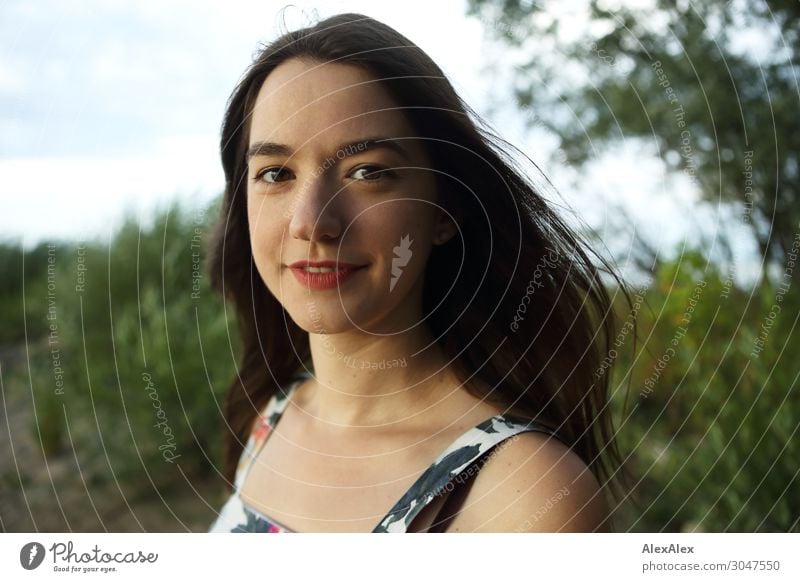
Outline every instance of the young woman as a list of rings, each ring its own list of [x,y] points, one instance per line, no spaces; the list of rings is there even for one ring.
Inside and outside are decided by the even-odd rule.
[[[243,351],[239,372],[229,388],[224,410],[228,428],[225,473],[233,492],[209,531],[379,532],[600,531],[609,529],[609,505],[604,496],[620,466],[607,403],[608,376],[601,364],[614,329],[610,300],[586,246],[549,207],[507,155],[502,141],[477,125],[479,118],[462,102],[437,65],[412,42],[388,26],[359,14],[342,14],[283,36],[261,50],[230,98],[220,141],[226,188],[210,266],[214,287],[236,307]]]

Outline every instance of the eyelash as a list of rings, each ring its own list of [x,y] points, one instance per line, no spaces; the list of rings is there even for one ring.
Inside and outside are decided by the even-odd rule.
[[[359,182],[376,183],[388,179],[395,178],[395,173],[387,169],[377,165],[365,165],[354,169],[352,173],[366,169],[373,169],[372,173],[367,171],[367,175],[378,175],[378,179],[360,179]],[[264,175],[269,172],[278,171],[289,171],[282,167],[270,167],[262,170],[255,175],[252,179],[255,182],[261,182]],[[274,182],[264,181],[262,182],[266,184],[276,184],[281,182],[281,180],[273,181]]]

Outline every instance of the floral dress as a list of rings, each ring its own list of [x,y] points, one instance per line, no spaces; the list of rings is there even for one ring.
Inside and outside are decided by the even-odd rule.
[[[496,415],[466,431],[439,455],[381,520],[371,533],[406,533],[410,525],[423,508],[448,489],[460,474],[486,458],[487,453],[504,441],[526,431],[543,432],[558,437],[552,430],[545,426],[531,421],[513,419],[504,415]],[[238,464],[234,485],[234,490],[208,532],[257,533],[295,533],[294,531],[244,503],[239,494],[254,461],[288,404],[291,394],[305,380],[305,376],[292,383],[288,389],[274,395],[263,411],[246,444]]]

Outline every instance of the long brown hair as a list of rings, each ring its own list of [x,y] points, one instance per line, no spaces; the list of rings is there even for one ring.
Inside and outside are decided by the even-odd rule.
[[[459,218],[460,234],[432,250],[425,273],[423,316],[465,388],[476,396],[504,404],[509,414],[550,424],[594,472],[601,484],[614,485],[621,465],[608,400],[608,350],[616,329],[611,300],[600,273],[608,273],[630,303],[630,296],[613,268],[553,211],[508,152],[512,146],[493,134],[475,112],[461,100],[441,70],[421,49],[389,26],[361,14],[341,14],[284,35],[261,49],[228,100],[220,142],[226,185],[219,221],[212,238],[209,268],[213,287],[235,306],[242,343],[241,364],[227,394],[224,411],[228,429],[225,451],[225,477],[232,483],[242,448],[258,412],[275,392],[310,364],[309,334],[295,324],[261,279],[254,265],[246,213],[246,160],[252,107],[263,81],[279,64],[294,57],[360,66],[381,81],[426,147],[446,209]],[[487,395],[473,379],[478,378],[491,388]]]

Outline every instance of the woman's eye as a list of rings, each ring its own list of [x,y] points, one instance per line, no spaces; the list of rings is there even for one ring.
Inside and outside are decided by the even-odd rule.
[[[392,172],[383,168],[376,166],[363,166],[358,168],[352,172],[351,176],[359,180],[366,181],[379,181],[379,180],[392,177]]]
[[[289,177],[290,172],[282,167],[266,168],[260,172],[254,177],[254,181],[260,181],[262,180],[268,183],[275,183],[283,181]]]

